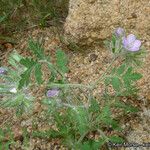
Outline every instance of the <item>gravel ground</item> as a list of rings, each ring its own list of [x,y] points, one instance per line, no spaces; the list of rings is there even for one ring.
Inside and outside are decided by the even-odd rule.
[[[7,64],[6,59],[8,55],[14,48],[23,55],[30,55],[26,52],[27,48],[27,40],[29,36],[33,36],[36,39],[38,39],[44,42],[44,46],[46,50],[46,54],[53,56],[56,49],[61,47],[66,53],[68,55],[70,72],[67,76],[70,81],[76,83],[82,83],[87,84],[91,82],[96,80],[106,69],[110,62],[111,58],[110,54],[104,48],[100,47],[95,47],[90,50],[83,52],[74,50],[70,50],[69,46],[61,42],[56,28],[53,27],[45,29],[34,29],[30,30],[25,33],[19,34],[16,36],[19,40],[19,43],[16,45],[7,47],[7,52],[3,52],[2,58],[3,64]],[[135,105],[140,106],[141,110],[135,118],[135,116],[127,118],[123,118],[121,121],[123,125],[123,127],[126,132],[126,137],[129,143],[130,142],[143,143],[150,142],[150,110],[150,60],[150,39],[145,42],[146,37],[143,37],[143,43],[147,50],[147,54],[143,66],[140,70],[144,77],[138,83],[139,89],[140,87],[140,92],[138,98],[133,100],[125,99],[129,101]],[[0,127],[3,127],[3,125],[11,120],[14,129],[17,128],[17,136],[21,136],[22,133],[18,133],[21,127],[27,127],[28,131],[33,130],[29,128],[31,128],[32,120],[36,118],[39,122],[38,128],[46,129],[48,125],[42,124],[42,120],[39,115],[41,113],[42,109],[39,102],[42,98],[42,94],[45,89],[36,89],[33,91],[39,94],[39,99],[38,99],[34,109],[35,111],[34,115],[30,118],[29,116],[22,116],[21,120],[16,118],[13,116],[10,117],[11,111],[0,110]],[[59,149],[63,150],[64,148],[59,146],[60,140],[51,141],[43,140],[35,138],[30,138],[30,146],[29,150],[50,150]],[[23,144],[18,139],[18,144],[11,149],[17,150],[26,149],[21,146]],[[102,86],[99,86],[94,92],[95,95],[98,96],[102,93]]]

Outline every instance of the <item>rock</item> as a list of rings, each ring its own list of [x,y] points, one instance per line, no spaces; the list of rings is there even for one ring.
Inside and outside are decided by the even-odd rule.
[[[90,53],[89,60],[90,62],[98,60],[97,59],[98,55],[97,55],[93,53],[91,55]]]
[[[143,35],[148,33],[149,30],[150,32],[150,1],[148,0],[137,1],[137,0],[105,0],[70,0],[69,6],[69,10],[64,27],[66,37],[69,39],[72,39],[73,42],[78,43],[84,45],[90,45],[94,43],[94,45],[97,41],[101,41],[109,37],[114,29],[117,27],[122,27],[130,31],[143,37]]]

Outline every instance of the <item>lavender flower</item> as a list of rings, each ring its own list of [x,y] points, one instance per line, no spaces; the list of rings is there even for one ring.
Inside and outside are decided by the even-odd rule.
[[[58,96],[60,91],[58,90],[60,89],[51,89],[47,91],[47,97],[50,98],[57,96]]]
[[[121,37],[125,36],[125,32],[123,28],[120,27],[115,30],[115,34],[117,37]]]
[[[7,70],[4,68],[0,67],[0,75],[3,75],[7,73]]]
[[[130,51],[134,52],[139,50],[141,45],[141,41],[136,39],[136,36],[132,34],[128,35],[127,37],[123,37],[122,43],[124,48]]]

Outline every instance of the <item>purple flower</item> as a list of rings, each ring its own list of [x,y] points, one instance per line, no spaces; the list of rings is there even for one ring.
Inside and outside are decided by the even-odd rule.
[[[139,50],[141,45],[141,41],[136,39],[136,36],[132,34],[128,35],[127,37],[123,37],[122,43],[124,48],[130,51],[134,52]]]
[[[4,68],[0,67],[0,75],[3,75],[7,73],[7,70]]]
[[[47,91],[47,97],[50,98],[54,97],[59,95],[60,90],[58,89],[51,89]]]
[[[115,34],[117,37],[121,37],[125,36],[125,32],[123,28],[120,27],[115,30]]]

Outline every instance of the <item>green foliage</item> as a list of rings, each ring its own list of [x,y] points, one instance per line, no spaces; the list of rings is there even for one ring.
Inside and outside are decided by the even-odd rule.
[[[9,146],[15,144],[14,137],[14,136],[10,128],[8,127],[4,130],[0,128],[0,150],[4,150],[3,149],[5,150],[9,150]]]
[[[142,78],[142,75],[136,70],[133,62],[127,64],[126,59],[128,52],[124,51],[120,45],[121,41],[117,44],[116,37],[112,37],[110,43],[112,50],[114,59],[104,74],[93,84],[86,85],[80,84],[71,84],[65,77],[65,75],[69,70],[67,66],[68,62],[67,57],[63,51],[57,48],[55,61],[50,61],[53,60],[50,56],[45,56],[44,49],[40,43],[30,38],[29,43],[29,49],[32,53],[34,57],[23,57],[14,52],[8,60],[12,67],[6,68],[9,73],[1,75],[3,82],[0,86],[0,92],[4,98],[0,102],[0,106],[10,108],[15,108],[17,114],[22,114],[32,109],[33,102],[33,98],[30,94],[31,87],[33,88],[38,86],[40,90],[43,85],[45,89],[51,88],[52,96],[46,96],[41,103],[44,107],[44,114],[43,116],[47,123],[55,126],[55,128],[50,128],[44,131],[36,130],[32,132],[32,137],[48,138],[57,138],[61,139],[63,145],[70,149],[93,150],[101,149],[104,145],[107,149],[109,143],[120,143],[125,140],[121,136],[117,136],[117,132],[122,130],[119,124],[118,114],[116,113],[119,109],[119,117],[123,114],[134,112],[134,113],[139,110],[127,103],[122,102],[122,96],[136,96],[138,89],[136,86],[137,81]],[[104,85],[104,93],[96,99],[93,94],[94,88],[100,83]],[[24,142],[24,148],[27,148],[29,139],[27,131],[23,130]],[[48,68],[50,73],[49,77],[49,81],[43,80],[44,67]],[[120,59],[121,64],[113,66],[116,59]],[[53,96],[53,89],[57,89],[60,94]],[[109,134],[104,132],[108,129],[110,129],[116,134]],[[95,139],[90,137],[91,134],[99,136]],[[0,131],[1,137],[5,136],[2,131]],[[137,56],[137,53],[132,53],[131,56]],[[44,97],[46,91],[42,93]],[[35,0],[34,3],[39,2]]]
[[[112,85],[113,89],[115,90],[117,95],[120,96],[125,96],[136,95],[137,91],[137,87],[136,89],[135,86],[136,81],[142,78],[142,75],[140,73],[134,72],[134,71],[133,67],[125,65],[126,64],[123,64],[118,67],[113,68],[111,74],[107,76],[106,75],[105,82],[106,87],[110,85]]]
[[[146,55],[146,51],[143,47],[139,52],[138,50],[135,54],[134,52],[127,53],[126,52],[124,57],[125,59],[125,63],[128,65],[132,66],[141,67],[143,63],[143,57],[144,59]]]
[[[33,137],[37,137],[46,139],[53,138],[61,138],[60,135],[61,134],[56,131],[52,130],[47,130],[45,131],[33,131],[32,134]]]
[[[25,149],[29,149],[30,143],[29,135],[27,131],[28,130],[24,128],[22,129],[23,131],[23,139],[22,148]]]
[[[0,22],[2,26],[1,26],[4,31],[11,32],[18,30],[16,31],[24,29],[22,28],[30,27],[34,25],[38,25],[42,27],[60,24],[61,21],[66,17],[68,9],[67,7],[68,5],[68,0],[49,0],[51,1],[43,0],[1,0],[0,5],[1,5],[0,10]]]
[[[28,42],[28,47],[31,52],[39,59],[43,59],[45,57],[44,54],[44,49],[40,43],[36,41],[34,41],[34,40],[30,38]]]
[[[20,115],[24,113],[25,112],[30,112],[31,109],[33,104],[33,98],[29,92],[26,91],[30,90],[28,88],[24,88],[19,90],[18,88],[19,82],[21,75],[21,73],[25,71],[26,73],[26,68],[20,65],[19,63],[21,59],[23,59],[24,58],[17,53],[18,52],[13,52],[8,59],[9,64],[10,62],[11,67],[7,69],[7,74],[0,77],[2,80],[2,82],[0,86],[0,94],[4,96],[0,102],[0,107],[5,108],[15,108],[17,116],[18,115]]]
[[[21,75],[21,80],[20,80],[18,88],[20,89],[24,86],[28,86],[28,85],[30,81],[30,76],[33,70],[36,70],[34,71],[36,80],[38,84],[41,84],[42,82],[42,77],[41,64],[36,61],[32,60],[34,59],[24,58],[26,59],[21,59],[20,63],[26,67],[28,69],[22,74]]]
[[[43,83],[42,82],[42,77],[41,64],[37,64],[35,67],[35,74],[36,80],[38,83],[39,84]]]
[[[120,53],[122,48],[121,45],[121,41],[118,37],[117,38],[114,34],[111,39],[112,40],[108,40],[104,41],[104,43],[109,51],[113,53],[115,55]]]
[[[79,146],[78,148],[82,150],[92,150],[90,149],[95,150],[97,150],[101,148],[101,146],[107,141],[105,139],[101,139],[97,141],[91,140],[89,140],[80,145]]]
[[[120,137],[116,136],[112,136],[109,138],[110,142],[117,143],[123,143],[125,141]]]
[[[51,101],[48,99],[46,100],[45,100],[44,104],[47,105],[47,109],[46,114],[49,114],[49,116],[56,124],[56,126],[57,130],[50,130],[43,132],[38,131],[33,133],[34,136],[42,137],[47,138],[57,138],[57,137],[61,138],[65,146],[75,149],[94,149],[98,149],[108,141],[109,137],[103,136],[97,140],[91,140],[88,136],[88,134],[97,130],[103,126],[110,126],[114,129],[112,130],[117,130],[119,129],[118,122],[116,122],[113,118],[111,113],[110,106],[106,106],[101,109],[99,103],[94,99],[91,100],[91,102],[90,107],[85,108],[84,105],[81,107],[72,105],[72,107],[68,106],[69,107],[62,107],[65,105],[58,105],[56,101]],[[115,139],[115,137],[110,137],[110,141],[114,139]],[[118,142],[120,142],[121,137],[120,139],[118,136]],[[116,136],[116,140],[117,140],[117,136]],[[63,109],[63,114],[62,112]]]
[[[20,62],[25,68],[26,66],[26,71],[24,71],[21,75],[21,79],[19,82],[19,89],[20,89],[24,86],[28,86],[28,85],[30,81],[31,75],[34,71],[34,74],[36,81],[38,84],[42,84],[42,64],[45,63],[48,67],[49,68],[51,73],[50,80],[52,83],[60,74],[63,82],[64,76],[64,72],[65,74],[68,70],[67,63],[67,58],[64,52],[61,50],[56,51],[56,65],[50,62],[50,58],[44,55],[44,49],[39,42],[35,41],[32,40],[34,39],[30,39],[29,42],[29,50],[35,55],[35,59],[34,60],[31,58],[24,58],[20,60]]]
[[[56,63],[59,69],[60,70],[64,73],[67,73],[68,72],[68,68],[67,65],[68,61],[66,56],[64,52],[61,50],[57,50],[56,53]]]
[[[126,104],[120,101],[115,101],[114,105],[116,108],[120,108],[124,110],[126,113],[130,112],[134,113],[139,111],[139,109],[128,104]]]
[[[113,83],[111,83],[115,91],[120,91],[121,85],[121,80],[117,77],[112,77],[111,82]]]

